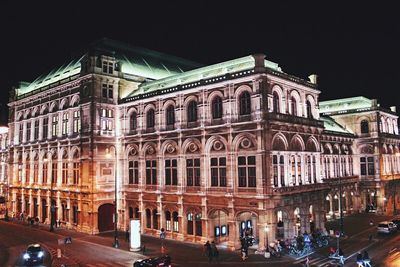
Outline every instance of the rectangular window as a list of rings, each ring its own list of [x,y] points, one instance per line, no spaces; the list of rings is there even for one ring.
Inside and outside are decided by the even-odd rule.
[[[138,161],[130,160],[129,163],[129,184],[138,184],[139,182],[139,174]]]
[[[73,184],[78,185],[80,181],[80,162],[74,162],[73,165]]]
[[[52,117],[52,137],[57,137],[58,135],[58,116],[56,115]]]
[[[165,185],[177,185],[177,160],[175,159],[169,159],[165,160]]]
[[[35,119],[34,126],[34,140],[38,140],[39,136],[39,119],[37,119],[36,121]]]
[[[57,183],[57,171],[58,167],[57,162],[53,162],[52,165],[52,170],[51,175],[52,173],[51,182],[53,184]]]
[[[35,183],[35,185],[38,181],[38,163],[36,162],[34,163],[33,178],[33,183]]]
[[[48,133],[48,117],[44,117],[43,120],[43,126],[42,139],[47,139]]]
[[[73,222],[74,224],[78,224],[78,207],[79,206],[75,205],[73,207]]]
[[[48,163],[46,162],[47,163],[43,163],[42,170],[42,184],[46,184],[47,183],[48,171]]]
[[[80,112],[81,111],[77,110],[73,112],[73,133],[75,133],[75,134],[80,132],[81,128],[80,113]]]
[[[64,113],[63,115],[62,126],[62,135],[68,135],[68,123],[69,115],[68,113]]]
[[[360,169],[361,175],[367,175],[366,160],[366,158],[365,157],[361,157],[360,160]]]
[[[103,73],[105,73],[112,74],[113,72],[113,63],[105,60],[102,63],[102,69]]]
[[[156,185],[157,183],[157,178],[156,160],[146,160],[146,184],[150,185],[151,184]]]
[[[31,182],[30,179],[30,161],[28,161],[24,164],[26,164],[25,169],[25,181],[26,183],[30,183]]]
[[[101,130],[104,131],[112,131],[113,129],[113,110],[109,109],[101,109]]]
[[[374,161],[374,157],[368,157],[367,162],[368,160],[368,175],[373,175],[375,174]]]
[[[26,124],[26,130],[27,128],[26,133],[26,142],[29,142],[31,139],[31,124],[32,123],[28,122]]]
[[[67,162],[63,162],[62,165],[62,182],[63,184],[67,184],[68,182],[68,164]]]
[[[278,185],[278,157],[277,155],[273,155],[273,183],[276,188]]]
[[[21,124],[23,123],[19,124],[19,143],[22,143],[23,141],[23,124]]]
[[[211,186],[216,186],[225,187],[226,185],[226,159],[225,157],[222,157],[218,158],[211,158]]]
[[[200,186],[200,160],[199,158],[195,158],[193,159],[187,159],[186,162],[186,166],[187,182],[187,186]]]
[[[250,156],[244,157],[246,156],[242,156],[238,157],[238,171],[239,187],[256,187],[256,163],[255,156]]]

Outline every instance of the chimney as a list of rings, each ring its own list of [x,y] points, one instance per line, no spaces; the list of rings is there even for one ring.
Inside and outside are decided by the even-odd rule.
[[[392,112],[396,113],[396,106],[391,106],[390,109]]]
[[[312,74],[308,76],[309,79],[312,84],[317,84],[317,80],[318,78],[317,74]]]

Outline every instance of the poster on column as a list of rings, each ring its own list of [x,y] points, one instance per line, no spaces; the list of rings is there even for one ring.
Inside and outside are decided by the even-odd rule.
[[[140,251],[141,249],[141,241],[140,224],[140,220],[131,220],[130,223],[130,250],[133,251]]]

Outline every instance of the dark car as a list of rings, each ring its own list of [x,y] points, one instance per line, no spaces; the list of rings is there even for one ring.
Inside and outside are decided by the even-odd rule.
[[[160,266],[171,267],[171,258],[169,255],[165,255],[160,257],[149,258],[141,260],[136,261],[133,265],[133,267],[156,267]]]
[[[398,231],[399,229],[400,231],[400,217],[395,217],[397,218],[392,219],[392,221],[396,226]]]
[[[43,263],[44,253],[43,249],[41,248],[40,244],[32,244],[28,246],[26,250],[23,254],[24,263],[28,265],[34,265]]]

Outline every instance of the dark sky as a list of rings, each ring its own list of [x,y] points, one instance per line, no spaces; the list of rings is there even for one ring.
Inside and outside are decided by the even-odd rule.
[[[0,71],[1,104],[5,105],[8,101],[7,93],[18,80],[32,81],[39,75],[50,70],[68,60],[88,44],[101,37],[105,37],[190,59],[205,64],[216,63],[254,53],[265,53],[268,59],[278,63],[285,72],[304,78],[313,73],[318,73],[322,100],[361,95],[378,99],[382,106],[397,105],[399,99],[395,98],[400,82],[399,68],[400,52],[400,18],[397,8],[381,1],[376,1],[372,4],[366,4],[364,0],[357,3],[334,1],[215,1],[150,1],[123,1],[131,5],[116,1],[95,1],[83,4],[83,0],[79,2],[69,1],[52,1],[53,4],[38,4],[38,0],[26,5],[21,1],[8,1],[0,3],[1,60]]]

